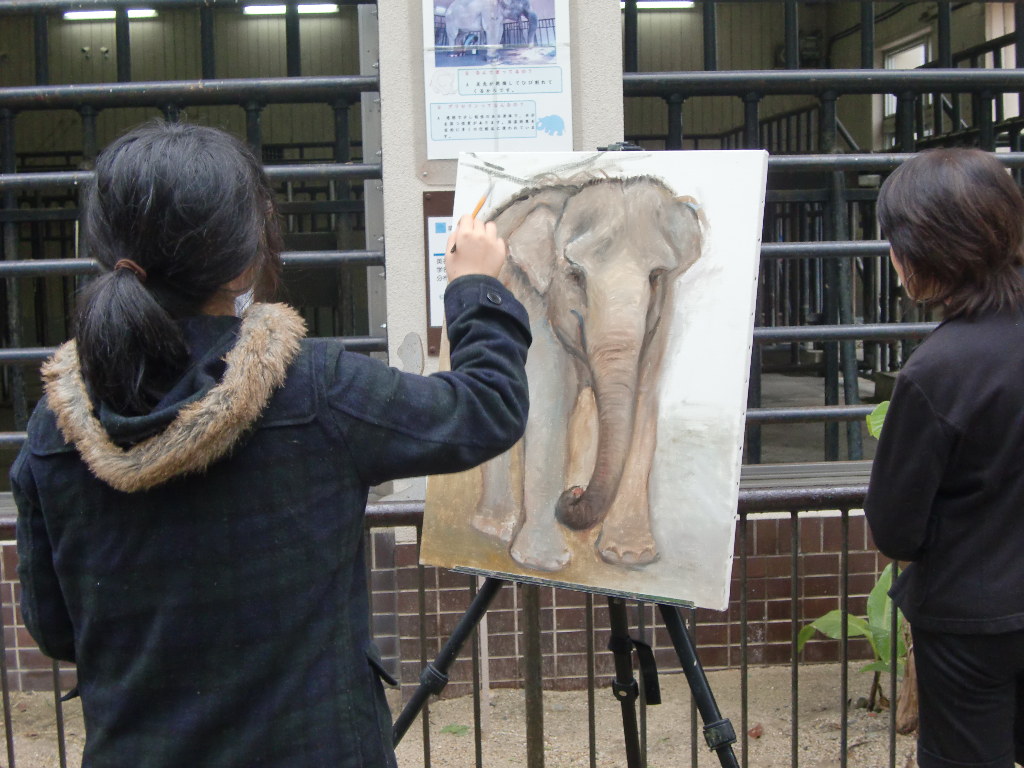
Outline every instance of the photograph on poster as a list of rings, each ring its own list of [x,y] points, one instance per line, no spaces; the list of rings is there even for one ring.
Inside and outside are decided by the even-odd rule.
[[[511,451],[470,472],[428,478],[421,562],[504,577],[718,609],[727,606],[736,513],[767,160],[763,151],[480,153],[460,157],[454,206],[456,217],[490,191],[480,216],[495,221],[510,250],[501,278],[528,308],[534,340],[527,363],[532,405],[525,436]]]
[[[557,58],[556,15],[554,0],[438,0],[434,4],[434,31],[435,67],[474,67],[490,65],[514,66],[554,64]]]
[[[555,151],[572,149],[572,96],[568,0],[423,0],[424,87],[426,114],[428,159],[454,159],[462,152],[493,151]]]

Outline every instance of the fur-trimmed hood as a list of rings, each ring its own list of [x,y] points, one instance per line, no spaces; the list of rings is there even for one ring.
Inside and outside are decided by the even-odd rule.
[[[64,439],[76,447],[89,469],[99,478],[119,491],[132,492],[150,489],[180,475],[199,472],[228,453],[242,435],[253,425],[265,408],[275,390],[284,383],[288,367],[297,355],[306,325],[295,310],[283,304],[253,304],[244,314],[236,343],[225,355],[226,370],[221,380],[200,399],[182,406],[166,429],[125,449],[114,443],[97,416],[84,382],[74,340],[64,343],[42,369],[46,399]]]

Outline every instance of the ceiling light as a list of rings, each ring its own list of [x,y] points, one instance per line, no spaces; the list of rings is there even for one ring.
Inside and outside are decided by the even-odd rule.
[[[695,3],[691,0],[649,0],[645,1],[638,1],[636,4],[638,10],[669,10],[694,9]],[[626,5],[625,1],[620,1],[620,8],[625,9]]]
[[[68,11],[63,14],[63,19],[67,21],[79,21],[112,20],[116,18],[116,12],[113,10],[91,10],[87,11]],[[132,19],[145,18],[153,18],[157,16],[156,10],[140,8],[141,9],[128,9],[127,14],[128,18]]]
[[[246,15],[284,15],[286,11],[286,5],[248,5],[243,7],[243,13]],[[339,9],[338,5],[333,3],[318,3],[314,4],[298,4],[298,14],[322,14],[337,13]]]

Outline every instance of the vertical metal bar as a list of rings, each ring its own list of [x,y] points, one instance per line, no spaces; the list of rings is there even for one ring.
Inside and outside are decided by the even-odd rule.
[[[52,680],[55,710],[57,733],[58,759],[60,768],[67,768],[67,756],[65,726],[63,707],[63,699],[61,691],[60,676],[60,663],[55,660],[52,663]]]
[[[162,107],[161,111],[162,111],[165,120],[170,123],[175,123],[180,121],[181,113],[180,105],[173,103],[168,103]]]
[[[696,700],[693,694],[693,690],[691,687],[690,704],[690,733],[691,755],[691,768],[697,768],[698,764],[698,750],[697,746],[698,742],[698,710]],[[686,613],[689,617],[689,622],[684,623],[684,629],[689,637],[692,645],[696,643],[696,608],[689,608]]]
[[[596,723],[596,700],[595,695],[596,683],[594,627],[594,601],[592,592],[585,595],[585,621],[587,665],[587,691],[589,764],[590,768],[597,768]]]
[[[756,93],[749,93],[743,96],[744,108],[744,131],[743,135],[744,147],[748,149],[753,149],[760,148],[759,121],[759,103],[762,95]]]
[[[524,662],[525,672],[524,677],[526,724],[526,763],[529,768],[544,768],[544,726],[543,722],[542,663],[540,637],[541,631],[539,586],[531,584],[527,584],[522,587],[523,599],[525,646]]]
[[[683,147],[683,132],[682,109],[684,101],[683,97],[678,94],[672,94],[665,98],[667,107],[668,127],[668,133],[666,139],[666,150],[681,150]]]
[[[825,275],[824,298],[824,323],[832,324],[838,321],[840,314],[839,306],[842,302],[840,281],[841,267],[838,258],[825,259],[823,266]],[[819,117],[819,152],[830,153],[835,150],[838,140],[836,102],[836,93],[830,92],[822,95]],[[840,362],[839,345],[835,341],[823,344],[825,365],[824,398],[826,405],[837,405],[839,401],[839,376]],[[833,421],[824,425],[825,450],[825,461],[839,460],[839,425]],[[833,192],[827,203],[829,215],[825,222],[826,239],[835,239],[835,224],[839,214],[836,209],[840,205]]]
[[[849,641],[847,619],[849,608],[849,511],[844,508],[841,512],[840,592],[841,633],[840,642],[840,760],[841,768],[846,768],[848,747],[848,717],[849,713],[848,696],[849,679],[848,675],[849,653],[848,645]]]
[[[9,278],[6,284],[7,320],[8,328],[7,347],[13,349],[23,345],[22,330],[20,284],[17,278]],[[11,174],[16,172],[15,126],[15,112],[4,107],[0,112],[0,172]],[[28,407],[23,366],[13,366],[9,372],[14,423],[17,429],[24,429],[28,420]],[[18,224],[14,221],[4,221],[2,228],[2,257],[6,260],[14,260],[18,258],[19,239]],[[17,199],[13,190],[4,190],[1,209],[12,211],[17,208]]]
[[[990,152],[995,151],[995,135],[992,110],[993,94],[987,90],[978,94],[979,116],[979,143],[981,148]]]
[[[297,77],[301,75],[300,24],[299,23],[298,4],[295,0],[287,0],[285,4],[285,25],[287,76],[292,77]]]
[[[244,107],[246,114],[246,127],[247,143],[257,158],[262,158],[261,119],[261,113],[263,106],[255,102],[248,102]]]
[[[843,376],[844,401],[848,405],[860,404],[856,343],[852,340],[847,340],[840,343],[840,360]],[[849,239],[849,219],[846,196],[845,173],[834,171],[832,189],[833,240],[844,241]],[[852,281],[852,262],[836,259],[838,275],[838,304],[840,324],[853,325],[855,321],[853,304],[854,300]],[[859,460],[863,458],[861,421],[856,420],[847,422],[847,458],[851,460]]]
[[[14,741],[11,712],[9,671],[7,663],[6,650],[6,622],[0,610],[0,695],[2,697],[4,729],[9,768],[16,768]]]
[[[126,7],[120,5],[115,12],[115,37],[117,77],[119,82],[131,82],[131,58],[129,21]]]
[[[740,580],[741,584],[740,597],[740,675],[741,737],[741,768],[748,768],[749,692],[748,679],[748,644],[749,640],[748,627],[749,614],[748,603],[748,520],[745,512],[741,511],[739,515],[737,544],[740,555]]]
[[[791,602],[790,606],[791,620],[791,747],[791,768],[798,768],[799,764],[799,660],[795,650],[800,628],[799,601],[799,587],[800,583],[799,572],[799,516],[797,511],[791,510],[790,514],[791,528]]]
[[[717,56],[717,15],[716,0],[702,0],[703,56],[704,70],[713,71],[718,69]]]
[[[874,2],[862,0],[860,5],[861,17],[861,62],[860,66],[864,69],[874,69],[875,28],[874,19]]]
[[[890,632],[890,699],[889,716],[889,768],[895,768],[896,760],[896,723],[898,691],[897,686],[897,668],[900,625],[899,618],[899,610],[893,602],[892,606]],[[892,562],[892,583],[895,583],[899,570],[899,562]]]
[[[41,11],[35,13],[33,17],[35,72],[35,81],[37,85],[49,85],[49,45],[47,15]]]
[[[473,709],[474,729],[474,748],[476,768],[483,768],[483,759],[482,742],[483,744],[481,701],[481,640],[480,625],[478,621],[474,628],[474,636],[472,646]],[[471,575],[469,582],[471,603],[477,595],[477,589],[476,585],[477,577]]]
[[[426,629],[426,587],[425,580],[426,568],[421,563],[417,569],[417,583],[418,607],[420,619],[419,626],[420,669],[427,669],[428,655]],[[429,699],[423,704],[421,721],[422,735],[423,763],[425,768],[431,767],[430,712]]]
[[[214,10],[212,6],[201,5],[199,9],[200,23],[201,74],[203,79],[216,79],[216,62],[214,38]]]
[[[640,761],[642,766],[646,766],[648,761],[647,744],[647,710],[646,689],[645,685],[641,684],[638,691],[639,715],[639,737]],[[637,636],[646,642],[645,604],[641,601],[636,601],[637,623]]]
[[[98,154],[98,143],[96,127],[96,123],[98,111],[89,105],[85,105],[78,110],[82,121],[82,147],[83,161],[91,167]]]
[[[636,0],[626,0],[623,19],[624,25],[624,37],[623,68],[625,72],[639,72],[638,53],[638,9]]]
[[[758,148],[760,144],[759,128],[759,113],[760,93],[749,93],[743,96],[744,110],[743,145],[747,149]],[[760,345],[754,344],[752,348],[750,374],[748,389],[748,407],[760,407],[762,391],[762,351]],[[748,463],[761,463],[761,427],[757,424],[746,427],[746,459]],[[760,282],[764,267],[759,269],[759,283],[756,294],[758,304],[762,301],[763,286]],[[761,312],[759,305],[755,317]]]
[[[1015,64],[1017,68],[1024,68],[1024,4],[1020,3],[1013,3],[1015,27],[1014,38]],[[1024,92],[1018,92],[1018,114],[1024,115]]]
[[[787,69],[799,69],[800,65],[799,56],[799,38],[798,17],[797,0],[785,0],[784,4],[785,12],[784,26],[785,30],[785,56]]]
[[[897,105],[895,118],[896,142],[899,151],[909,153],[915,151],[914,120],[914,110],[915,94],[911,92],[897,93]]]

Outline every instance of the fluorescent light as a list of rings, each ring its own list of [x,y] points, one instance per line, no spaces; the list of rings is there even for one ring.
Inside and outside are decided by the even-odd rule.
[[[246,15],[284,15],[286,11],[286,5],[248,5],[243,7],[243,13]],[[322,14],[337,13],[339,10],[338,5],[333,3],[318,3],[314,4],[298,4],[298,14]]]
[[[639,1],[636,3],[638,10],[670,10],[693,9],[695,4],[692,0],[667,0],[663,1],[655,0],[647,0],[645,1]],[[625,1],[620,1],[620,9],[625,9],[626,5]]]
[[[112,20],[116,18],[116,12],[113,10],[90,10],[88,11],[68,11],[63,14],[63,19],[67,21],[82,21],[105,20]],[[128,18],[134,19],[141,18],[153,18],[157,16],[156,10],[152,9],[128,9],[127,14]]]

